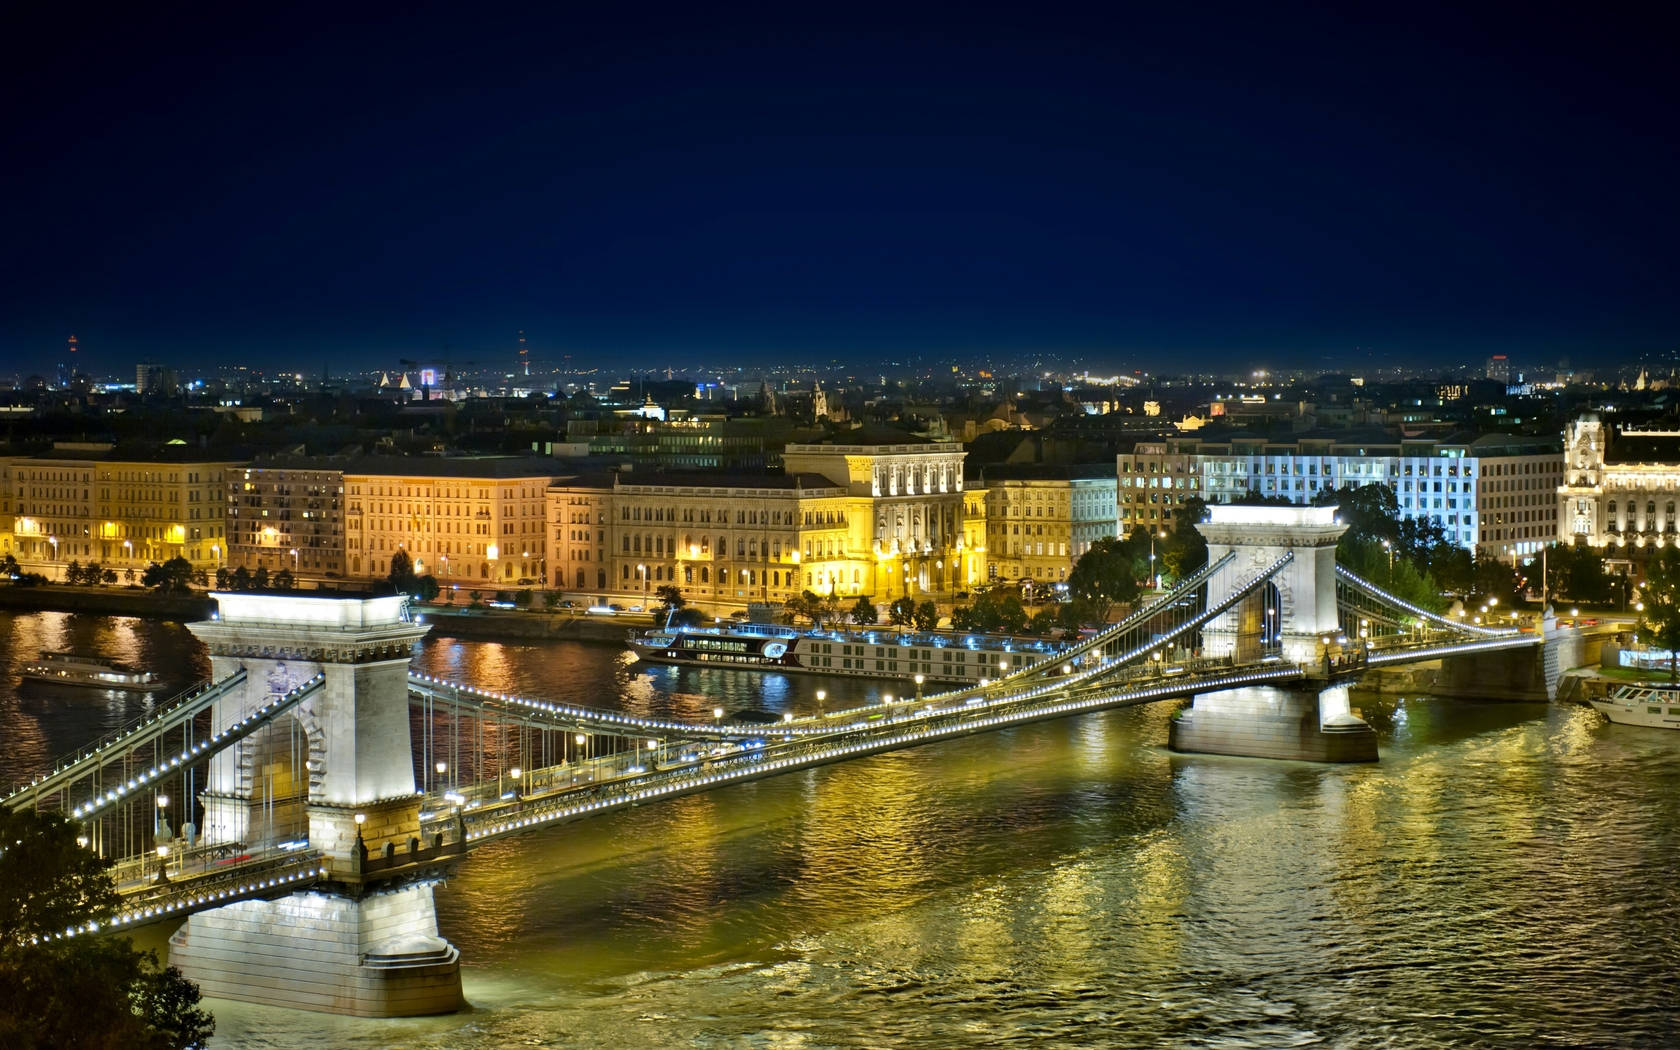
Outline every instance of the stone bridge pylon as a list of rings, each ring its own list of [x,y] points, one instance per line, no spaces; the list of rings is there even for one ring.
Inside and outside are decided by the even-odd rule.
[[[1204,656],[1231,656],[1244,663],[1269,658],[1310,668],[1326,654],[1325,639],[1340,635],[1335,566],[1336,544],[1347,527],[1336,520],[1336,507],[1292,507],[1217,505],[1209,507],[1209,520],[1196,526],[1207,540],[1210,565],[1233,551],[1236,556],[1209,579],[1207,601],[1210,608],[1251,585],[1257,577],[1288,558],[1269,580],[1202,629]],[[1351,713],[1346,685],[1306,683],[1295,687],[1262,686],[1199,694],[1171,725],[1168,746],[1177,751],[1336,762],[1377,760],[1376,735],[1369,725]]]
[[[288,595],[218,594],[219,615],[189,627],[210,649],[214,682],[246,669],[246,684],[217,701],[211,713],[217,726],[229,726],[270,699],[320,675],[324,679],[314,693],[272,724],[213,757],[202,796],[205,843],[225,844],[230,854],[293,841],[319,852],[331,879],[324,885],[271,900],[247,900],[195,913],[171,939],[170,961],[213,996],[345,1014],[395,1016],[452,1012],[462,1002],[458,953],[438,936],[431,883],[423,878],[379,887],[360,878],[367,855],[418,835],[420,804],[414,774],[407,682],[413,643],[429,629],[410,620],[406,597],[324,597]]]

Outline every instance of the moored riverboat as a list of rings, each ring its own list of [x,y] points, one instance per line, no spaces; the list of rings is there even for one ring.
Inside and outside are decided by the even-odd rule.
[[[1680,729],[1680,685],[1660,685],[1651,683],[1617,685],[1604,699],[1593,698],[1588,702],[1613,723],[1654,728]]]
[[[741,624],[710,627],[671,627],[632,631],[628,643],[639,658],[651,662],[767,671],[802,672],[847,676],[912,680],[919,674],[928,682],[967,683],[997,677],[1052,656],[1066,648],[1065,643],[1037,639],[955,632],[921,632],[884,628],[849,630],[818,629],[804,630],[776,625]]]
[[[42,651],[37,660],[21,666],[19,673],[23,679],[61,685],[136,692],[152,692],[164,688],[164,682],[153,672],[136,670],[111,660],[77,653]]]

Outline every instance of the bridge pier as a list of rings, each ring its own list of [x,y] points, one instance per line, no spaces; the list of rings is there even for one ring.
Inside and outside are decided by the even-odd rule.
[[[1194,696],[1192,705],[1171,722],[1168,745],[1172,751],[1336,763],[1377,761],[1376,734],[1370,725],[1350,712],[1347,685],[1318,686],[1310,684],[1299,687],[1248,687]]]
[[[407,867],[398,876],[381,870],[363,875],[370,853],[381,857],[388,842],[405,851],[420,829],[411,742],[407,678],[412,645],[427,629],[408,620],[405,597],[360,598],[219,594],[219,618],[189,626],[210,648],[215,681],[245,667],[248,685],[218,702],[211,714],[216,725],[227,725],[318,672],[326,677],[321,693],[296,707],[285,724],[253,736],[212,759],[203,796],[205,840],[249,853],[307,839],[307,849],[319,852],[338,893],[316,888],[269,900],[247,900],[195,913],[171,939],[170,961],[211,996],[333,1013],[385,1017],[454,1012],[462,1003],[458,953],[438,932],[433,901],[435,871]]]

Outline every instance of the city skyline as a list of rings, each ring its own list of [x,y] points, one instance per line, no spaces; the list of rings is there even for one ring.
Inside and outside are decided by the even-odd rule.
[[[207,20],[131,15],[84,27],[35,11],[24,35],[35,47],[6,74],[13,96],[31,101],[13,130],[14,155],[35,159],[0,176],[18,207],[2,283],[0,356],[14,368],[78,336],[92,361],[156,360],[196,368],[224,357],[330,359],[343,368],[379,368],[422,355],[473,364],[531,334],[532,358],[771,359],[1047,351],[1089,358],[1093,366],[1163,370],[1191,355],[1212,367],[1260,357],[1278,366],[1318,366],[1360,353],[1445,364],[1500,353],[1543,358],[1650,354],[1673,347],[1673,146],[1642,133],[1673,98],[1636,26],[1445,14],[1408,25],[1211,12],[1198,21],[1071,14],[1053,27],[971,10],[961,23],[911,16],[871,27],[797,16],[738,23],[676,12],[630,21],[599,12],[456,23],[434,8],[409,18],[344,20],[325,31],[250,14]]]

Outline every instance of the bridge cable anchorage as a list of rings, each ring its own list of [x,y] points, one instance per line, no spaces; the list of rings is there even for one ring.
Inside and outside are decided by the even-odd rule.
[[[130,799],[176,769],[195,760],[207,758],[250,735],[321,690],[325,684],[325,674],[318,674],[280,697],[268,701],[206,739],[168,758],[162,759],[154,766],[71,810],[69,816],[85,822]]]
[[[88,774],[89,769],[96,769],[125,755],[140,747],[150,745],[183,726],[230,692],[244,685],[247,678],[246,670],[241,668],[219,682],[203,683],[178,695],[169,705],[126,726],[107,734],[94,743],[59,759],[50,771],[5,796],[0,802],[15,810]]]

